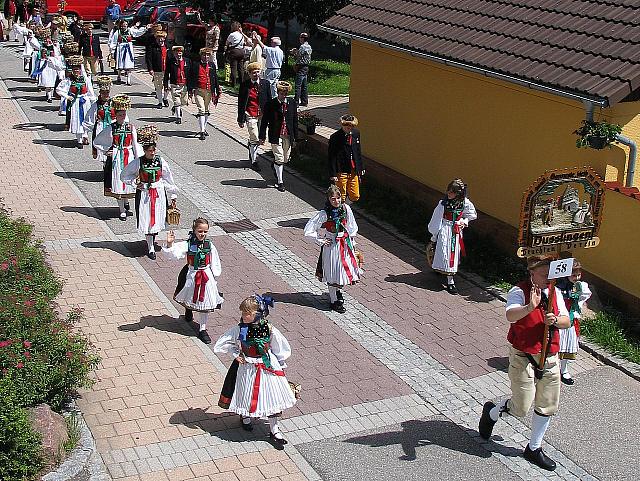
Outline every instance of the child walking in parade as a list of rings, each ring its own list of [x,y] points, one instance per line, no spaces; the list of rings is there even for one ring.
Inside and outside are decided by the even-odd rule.
[[[64,80],[60,82],[56,90],[58,94],[66,99],[66,109],[65,126],[67,130],[75,134],[77,147],[81,149],[83,145],[88,143],[84,127],[84,117],[95,97],[92,85],[91,80],[84,75],[82,71],[82,57],[75,55],[66,59],[67,71],[67,76]]]
[[[99,92],[97,99],[91,106],[88,111],[83,122],[86,136],[91,135],[92,154],[94,159],[100,160],[103,164],[107,161],[105,154],[101,149],[97,149],[94,144],[95,139],[105,128],[110,127],[117,117],[111,101],[110,94],[112,83],[111,78],[107,76],[97,76],[96,81]]]
[[[44,39],[44,44],[40,51],[40,64],[38,68],[39,77],[38,78],[38,86],[45,89],[46,100],[48,104],[53,102],[53,91],[58,81],[60,72],[65,71],[65,66],[62,59],[58,45],[54,44],[49,33]]]
[[[158,137],[158,129],[154,126],[145,126],[138,129],[138,140],[144,151],[144,155],[129,163],[121,175],[121,180],[125,183],[136,187],[135,207],[138,232],[145,236],[148,249],[148,256],[152,261],[156,259],[154,243],[156,235],[164,229],[168,205],[166,191],[176,192],[177,188],[167,161],[156,153],[156,148]],[[176,195],[172,193],[171,200],[175,201]]]
[[[304,229],[304,236],[314,240],[321,248],[316,274],[319,280],[328,284],[331,310],[341,313],[346,312],[341,291],[346,285],[352,285],[359,281],[361,272],[359,268],[354,239],[358,231],[358,227],[351,208],[342,202],[342,194],[337,186],[331,185],[326,192],[327,202],[324,209],[320,211],[308,221]]]
[[[558,356],[560,340],[558,331],[571,326],[569,315],[560,290],[555,286],[553,295],[550,294],[548,275],[552,258],[548,256],[531,256],[527,262],[530,277],[512,288],[507,295],[506,316],[511,325],[507,337],[510,344],[508,373],[511,386],[511,398],[497,403],[487,401],[484,405],[479,425],[479,435],[487,441],[491,437],[493,429],[499,418],[507,413],[523,419],[533,403],[534,408],[530,440],[524,452],[525,459],[543,469],[554,470],[557,464],[543,452],[541,446],[551,418],[558,411],[560,390],[560,370]],[[549,327],[549,337],[546,360],[543,366],[538,365],[542,350],[545,325]]]
[[[428,226],[428,231],[431,237],[433,255],[432,268],[447,277],[446,290],[452,294],[458,293],[453,276],[457,273],[460,257],[465,255],[462,231],[467,225],[478,217],[474,205],[466,196],[466,184],[460,179],[454,179],[448,186],[445,196],[438,204],[433,213]]]
[[[169,58],[164,74],[164,84],[165,92],[170,88],[173,102],[172,112],[174,113],[176,124],[182,124],[182,107],[188,105],[188,85],[187,87],[188,78],[193,67],[191,59],[184,57],[184,47],[180,45],[176,45],[172,47],[172,54]]]
[[[224,300],[217,288],[217,283],[215,278],[221,276],[221,265],[217,249],[207,237],[209,229],[209,222],[203,218],[198,218],[194,220],[188,240],[175,243],[175,234],[170,230],[167,236],[167,246],[162,250],[176,259],[187,258],[187,263],[179,273],[177,286],[174,295],[174,300],[186,308],[185,320],[190,323],[193,319],[193,310],[197,315],[196,319],[200,326],[198,337],[206,344],[211,343],[211,339],[206,330],[206,324],[209,313],[220,308]]]
[[[126,76],[126,84],[131,86],[131,72],[134,67],[134,61],[135,55],[133,45],[133,38],[143,35],[146,31],[148,27],[140,27],[139,23],[134,27],[129,27],[127,21],[123,19],[119,23],[119,28],[111,33],[108,42],[109,47],[112,55],[115,60],[118,77],[117,79],[118,83],[122,83],[122,75]]]
[[[580,322],[583,307],[592,294],[587,283],[581,280],[582,272],[582,267],[580,262],[576,258],[574,261],[571,276],[559,279],[557,285],[561,291],[568,311],[571,324],[568,328],[559,330],[560,340],[560,345],[559,349],[561,382],[567,385],[573,385],[575,382],[570,373],[569,366],[576,358],[579,346]]]
[[[120,220],[125,221],[130,208],[128,200],[135,197],[136,190],[135,186],[124,183],[121,179],[121,174],[130,162],[141,156],[143,152],[137,140],[137,130],[127,119],[127,111],[131,106],[130,98],[126,95],[117,95],[112,100],[112,106],[115,112],[115,120],[109,128],[105,128],[94,138],[94,146],[104,154],[106,158],[104,169],[104,196],[116,198],[118,203]]]
[[[269,307],[273,307],[273,300],[265,296],[254,295],[243,300],[239,307],[241,314],[240,322],[225,332],[216,342],[213,352],[230,354],[235,358],[225,379],[219,402],[220,406],[241,415],[243,430],[252,431],[252,418],[268,418],[270,429],[270,438],[277,445],[288,444],[279,430],[278,418],[284,410],[295,405],[296,398],[285,376],[286,360],[291,356],[291,347],[282,333],[268,321]]]

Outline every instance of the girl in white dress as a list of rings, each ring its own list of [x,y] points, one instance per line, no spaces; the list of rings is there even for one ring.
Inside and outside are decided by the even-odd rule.
[[[138,142],[136,128],[128,121],[127,111],[131,106],[130,98],[126,95],[122,94],[112,98],[111,103],[116,115],[115,121],[101,131],[95,138],[93,142],[94,147],[105,155],[106,159],[104,166],[104,196],[112,197],[117,200],[120,213],[120,220],[125,221],[130,210],[128,200],[135,197],[136,189],[133,185],[124,183],[121,178],[121,174],[131,162],[143,155],[143,151]]]
[[[40,48],[40,43],[34,34],[32,25],[24,26],[18,23],[16,23],[13,28],[15,35],[21,35],[23,38],[23,50],[22,54],[24,71],[31,73],[29,67],[34,51],[38,51]]]
[[[341,291],[345,285],[352,285],[359,281],[361,273],[355,251],[355,237],[358,231],[358,227],[351,209],[348,205],[342,203],[342,196],[337,186],[331,185],[327,191],[327,206],[308,221],[304,229],[305,237],[313,239],[315,243],[321,247],[321,252],[316,275],[321,281],[327,283],[332,310],[341,313],[346,312]]]
[[[45,44],[42,48],[39,68],[40,72],[38,79],[38,86],[45,89],[46,99],[47,103],[52,103],[53,91],[59,78],[60,72],[65,70],[65,65],[62,59],[58,45],[54,44],[50,36],[45,39]]]
[[[144,155],[129,163],[122,173],[121,180],[125,183],[137,187],[135,201],[137,228],[138,232],[146,237],[148,249],[148,256],[152,261],[156,259],[154,244],[156,235],[165,228],[165,222],[167,207],[167,198],[166,191],[176,192],[177,190],[172,173],[166,160],[156,154],[156,148],[158,133],[156,126],[145,126],[138,129],[138,140],[144,151]],[[172,193],[172,200],[176,199],[176,195]]]
[[[247,298],[240,303],[241,318],[240,323],[230,328],[219,338],[214,347],[214,352],[231,354],[235,359],[226,378],[219,404],[241,416],[243,430],[252,431],[251,418],[268,418],[270,426],[270,438],[278,445],[287,444],[278,427],[278,418],[284,409],[292,407],[296,402],[296,398],[285,376],[286,360],[291,356],[291,349],[287,340],[280,331],[269,323],[267,319],[269,306],[273,306],[273,300],[265,296],[256,295]]]
[[[112,82],[110,77],[106,76],[97,76],[96,81],[99,93],[96,101],[92,104],[84,118],[84,125],[85,135],[91,138],[92,152],[93,158],[99,160],[104,164],[106,161],[105,153],[92,145],[97,135],[114,122],[116,118],[116,114],[111,102],[110,93]],[[125,123],[129,119],[125,117]]]
[[[90,77],[83,75],[82,68],[83,57],[75,55],[66,59],[67,71],[67,76],[58,85],[56,92],[62,97],[66,98],[66,118],[65,125],[69,132],[75,134],[78,148],[83,148],[83,145],[88,144],[83,123],[85,114],[89,111],[91,104],[96,98]]]
[[[581,280],[582,270],[581,263],[575,258],[571,276],[559,279],[557,285],[562,293],[569,315],[572,326],[564,329],[559,329],[560,343],[559,353],[560,363],[561,381],[565,384],[572,385],[576,382],[572,377],[569,370],[570,363],[575,360],[579,347],[580,323],[583,308],[592,294],[587,283]]]
[[[454,294],[458,292],[454,282],[454,276],[457,272],[461,254],[465,255],[462,230],[467,227],[469,223],[477,218],[477,214],[474,205],[466,196],[466,184],[460,179],[455,179],[448,185],[445,197],[439,202],[433,213],[428,226],[431,242],[435,244],[432,269],[447,276],[447,283],[446,288],[449,293]]]
[[[128,27],[127,20],[120,20],[119,28],[111,32],[108,41],[108,45],[116,63],[116,69],[118,73],[118,82],[121,82],[121,76],[125,74],[127,85],[131,85],[131,72],[134,67],[135,54],[133,44],[133,38],[143,35],[146,31],[148,27],[140,27],[139,21],[135,27]]]
[[[170,230],[167,236],[167,246],[162,251],[176,259],[187,258],[187,263],[181,271],[178,277],[178,283],[174,295],[174,300],[186,308],[185,321],[190,322],[193,318],[193,311],[197,312],[197,320],[200,325],[198,337],[206,344],[211,343],[211,339],[206,330],[206,325],[208,314],[219,308],[224,301],[222,295],[218,292],[216,278],[221,275],[221,264],[217,250],[213,244],[207,237],[209,226],[207,219],[197,218],[193,223],[193,227],[188,240],[175,243],[175,234]]]

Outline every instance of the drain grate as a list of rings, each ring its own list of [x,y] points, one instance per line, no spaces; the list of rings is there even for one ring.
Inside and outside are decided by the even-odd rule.
[[[221,222],[215,223],[220,227],[227,233],[233,233],[257,230],[260,228],[249,220],[245,218],[237,221],[229,222]]]

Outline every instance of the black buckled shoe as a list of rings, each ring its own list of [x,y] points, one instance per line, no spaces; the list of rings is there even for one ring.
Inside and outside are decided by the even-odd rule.
[[[247,423],[242,422],[241,425],[242,425],[242,429],[246,431],[253,431],[253,426],[251,422]]]
[[[486,440],[489,440],[492,434],[493,429],[496,423],[490,416],[490,411],[496,406],[492,401],[488,401],[484,404],[481,417],[479,422],[478,431],[481,437]]]
[[[342,292],[339,290],[337,290],[336,295],[338,301],[342,303],[344,302],[344,300]]]
[[[162,109],[163,107],[163,103],[160,103],[156,104],[156,109]]]
[[[199,135],[199,139],[202,141],[206,140],[205,139],[205,133],[203,132],[202,131]]]
[[[147,257],[152,260],[156,260],[156,253],[153,251],[149,252],[148,251]]]
[[[285,183],[279,183],[277,187],[277,190],[281,192],[285,192],[286,190],[284,184]]]
[[[163,99],[163,103],[164,107],[169,107],[169,103],[167,99]]]
[[[330,307],[331,309],[332,310],[341,314],[346,312],[346,309],[343,304],[338,301],[331,303]]]
[[[202,330],[204,331],[199,331],[198,336],[202,342],[206,344],[210,344],[212,341],[209,335],[206,330]]]
[[[575,380],[572,377],[563,375],[561,377],[561,382],[566,385],[573,385],[575,384]]]
[[[447,284],[446,291],[453,295],[454,295],[458,294],[458,290],[455,284]]]
[[[282,437],[283,436],[279,433],[277,433],[281,435],[278,438],[275,434],[271,433],[270,434],[270,439],[275,443],[281,446],[288,444],[288,441]]]
[[[549,471],[552,471],[556,469],[556,462],[549,458],[542,450],[542,447],[535,450],[530,449],[529,445],[527,445],[524,451],[523,456],[526,460],[542,469]]]
[[[177,118],[176,120],[176,124],[180,124],[182,123],[182,119],[181,118]]]

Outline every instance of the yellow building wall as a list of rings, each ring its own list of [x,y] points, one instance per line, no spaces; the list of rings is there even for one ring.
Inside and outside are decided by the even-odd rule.
[[[626,151],[618,146],[600,151],[576,148],[574,131],[586,116],[582,103],[489,78],[362,42],[352,41],[350,109],[359,119],[364,155],[434,189],[443,191],[451,178],[462,177],[469,186],[469,196],[480,210],[517,227],[522,193],[543,171],[557,168],[590,165],[604,178],[623,182],[626,171]],[[628,292],[640,297],[640,268],[635,275],[628,267],[624,276],[616,269],[631,265],[640,266],[640,250],[627,252],[627,259],[618,267],[603,261],[608,255],[616,255],[621,234],[640,224],[630,222],[617,214],[608,214],[615,208],[609,205],[608,197],[624,196],[612,193],[607,197],[601,247],[596,248],[597,254],[580,253],[588,270]],[[595,111],[595,119],[622,122],[625,134],[640,141],[640,101]],[[629,198],[629,202],[611,201],[629,210],[627,217],[640,221],[640,202]]]

